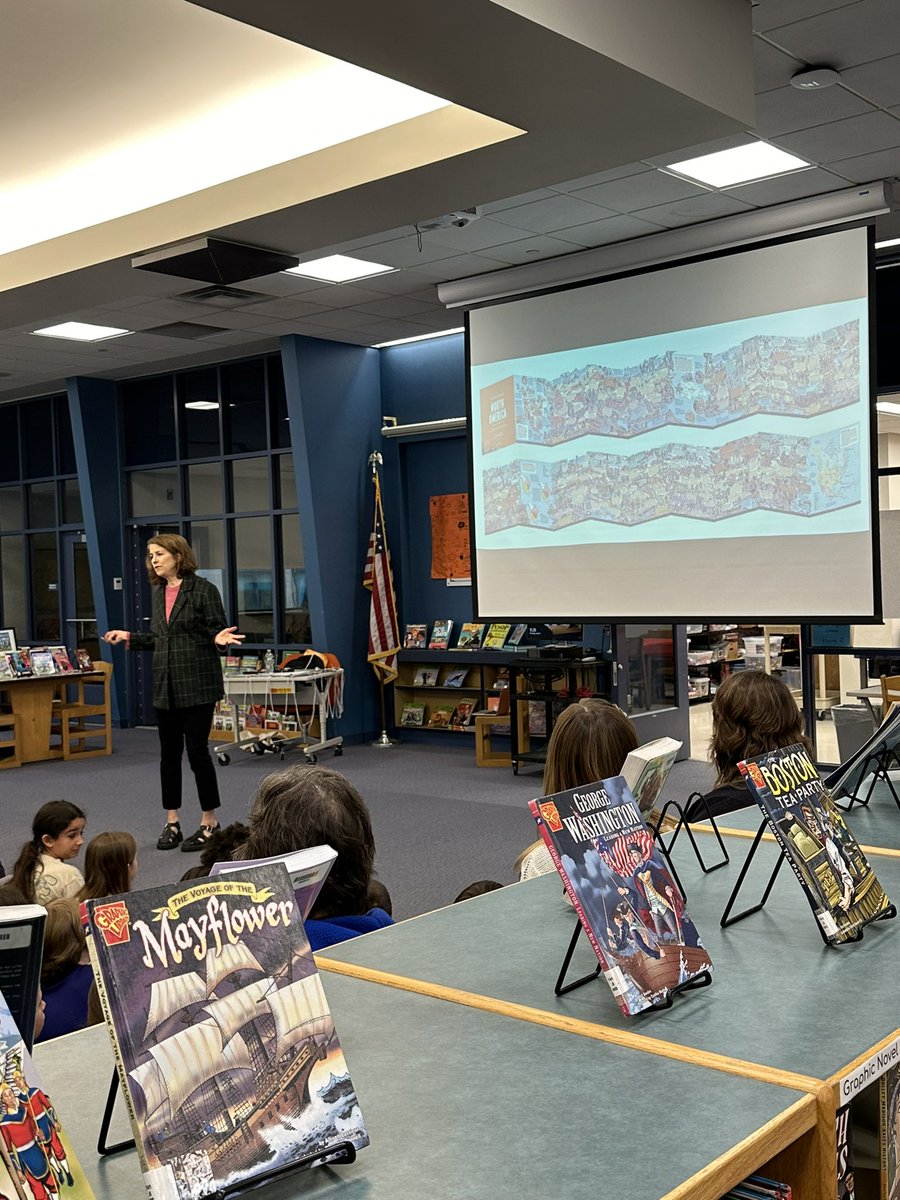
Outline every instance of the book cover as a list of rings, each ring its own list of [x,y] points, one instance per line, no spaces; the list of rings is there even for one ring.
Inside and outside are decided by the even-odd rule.
[[[47,1095],[6,999],[0,993],[0,1194],[12,1200],[54,1200],[62,1194],[69,1200],[94,1200],[94,1193],[85,1176],[51,1097]]]
[[[853,1184],[853,1162],[851,1128],[851,1105],[847,1103],[837,1108],[835,1119],[836,1179],[838,1200],[855,1200]]]
[[[57,666],[53,655],[48,647],[41,647],[39,648],[32,648],[30,653],[32,670],[33,674],[40,676],[55,674],[57,671]]]
[[[618,776],[529,802],[530,809],[620,1009],[631,1016],[665,1000],[673,987],[713,968],[711,962],[624,778]]]
[[[419,687],[431,687],[437,684],[439,668],[430,668],[425,667],[417,669],[414,679],[414,686]]]
[[[337,852],[328,843],[317,846],[253,860],[215,862],[210,870],[210,877],[231,873],[248,868],[280,863],[284,865],[288,873],[300,917],[305,922],[337,856]]]
[[[262,1175],[350,1142],[358,1149],[368,1144],[367,1134],[285,867],[275,864],[86,902],[92,963],[132,1122],[147,1191],[152,1200],[195,1200],[250,1185]]]
[[[638,803],[639,808],[644,817],[654,823],[661,811],[660,794],[683,742],[667,737],[652,740],[628,753],[621,772]]]
[[[76,648],[75,652],[77,669],[80,671],[93,671],[93,661],[88,651],[83,648]]]
[[[482,648],[496,650],[502,649],[512,628],[511,624],[507,623],[492,623],[488,628],[484,640]]]
[[[406,726],[422,726],[424,722],[425,712],[425,706],[421,704],[409,703],[405,703],[401,713],[401,725]]]
[[[405,628],[404,643],[404,648],[419,649],[425,649],[427,642],[427,624],[407,624]]]
[[[453,621],[449,619],[434,621],[430,640],[428,644],[428,649],[447,649],[449,645],[449,641],[453,626]]]
[[[460,701],[453,710],[449,723],[451,727],[458,728],[462,728],[468,724],[474,707],[474,702],[470,700],[465,701]]]
[[[74,668],[65,646],[61,645],[49,647],[58,671],[61,672],[72,672]]]
[[[879,1116],[881,1159],[881,1200],[900,1200],[900,1066],[894,1065],[879,1080]]]
[[[827,940],[835,945],[855,937],[864,926],[877,918],[889,908],[888,898],[803,746],[796,744],[738,763],[739,768],[799,880]]]
[[[0,651],[0,678],[14,678],[16,673],[13,666],[10,653]]]
[[[435,728],[445,728],[449,726],[454,710],[454,706],[448,705],[437,705],[432,707],[428,715],[428,727]]]
[[[42,962],[46,908],[37,904],[0,906],[0,989],[25,1044],[30,1050],[33,1042],[35,1017]]]
[[[464,668],[451,670],[443,682],[443,686],[448,687],[462,687],[468,675],[468,669]]]
[[[466,622],[461,626],[457,640],[455,649],[476,649],[480,648],[485,628],[484,623]]]
[[[27,650],[22,650],[12,651],[8,652],[6,656],[12,670],[13,675],[17,677],[25,677],[33,674],[29,655]]]
[[[527,623],[519,623],[514,626],[511,632],[508,636],[506,642],[507,646],[518,646],[526,632],[527,628]]]

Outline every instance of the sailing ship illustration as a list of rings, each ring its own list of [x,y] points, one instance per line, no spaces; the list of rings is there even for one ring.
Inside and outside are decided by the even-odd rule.
[[[301,922],[293,919],[287,927],[255,930],[239,939],[221,941],[148,968],[135,933],[147,913],[159,922],[162,903],[184,904],[184,884],[180,896],[174,887],[126,896],[131,931],[130,946],[96,944],[132,1106],[135,1131],[145,1164],[145,1179],[152,1193],[193,1200],[221,1187],[312,1156],[333,1152],[346,1142],[362,1148],[368,1139],[325,996]],[[224,895],[244,878],[268,884],[273,868],[267,866],[220,877],[204,885],[202,903],[218,888]],[[276,877],[291,897],[287,873],[279,866]],[[259,888],[267,899],[275,890]]]

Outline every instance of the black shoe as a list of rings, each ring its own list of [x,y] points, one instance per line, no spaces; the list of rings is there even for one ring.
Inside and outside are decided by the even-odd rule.
[[[198,852],[203,850],[209,842],[214,832],[218,831],[219,825],[208,825],[202,824],[197,832],[184,840],[181,845],[182,852]],[[179,830],[179,841],[181,839]]]
[[[182,841],[182,835],[179,822],[167,823],[157,842],[157,850],[168,850],[176,848]]]

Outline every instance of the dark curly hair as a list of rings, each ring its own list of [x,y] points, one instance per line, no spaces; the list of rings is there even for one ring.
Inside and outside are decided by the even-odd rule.
[[[796,743],[800,744],[814,757],[813,746],[804,733],[801,713],[789,689],[779,678],[758,670],[744,670],[731,674],[718,688],[712,706],[712,732],[709,748],[709,757],[717,771],[716,787],[743,782],[737,766],[739,761]]]
[[[368,910],[367,893],[373,870],[375,847],[369,811],[360,794],[344,776],[334,770],[317,766],[297,766],[268,775],[261,783],[250,806],[250,837],[231,854],[234,861],[262,858],[327,844],[337,851],[337,857],[309,916],[316,917],[360,915]]]

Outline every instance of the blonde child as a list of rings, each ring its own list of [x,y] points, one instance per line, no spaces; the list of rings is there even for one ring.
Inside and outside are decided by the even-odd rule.
[[[32,839],[23,846],[13,869],[11,882],[25,894],[29,901],[45,905],[52,899],[75,896],[85,884],[81,873],[71,862],[79,853],[84,840],[85,814],[77,805],[67,801],[58,800],[45,803],[35,815],[32,826]]]

